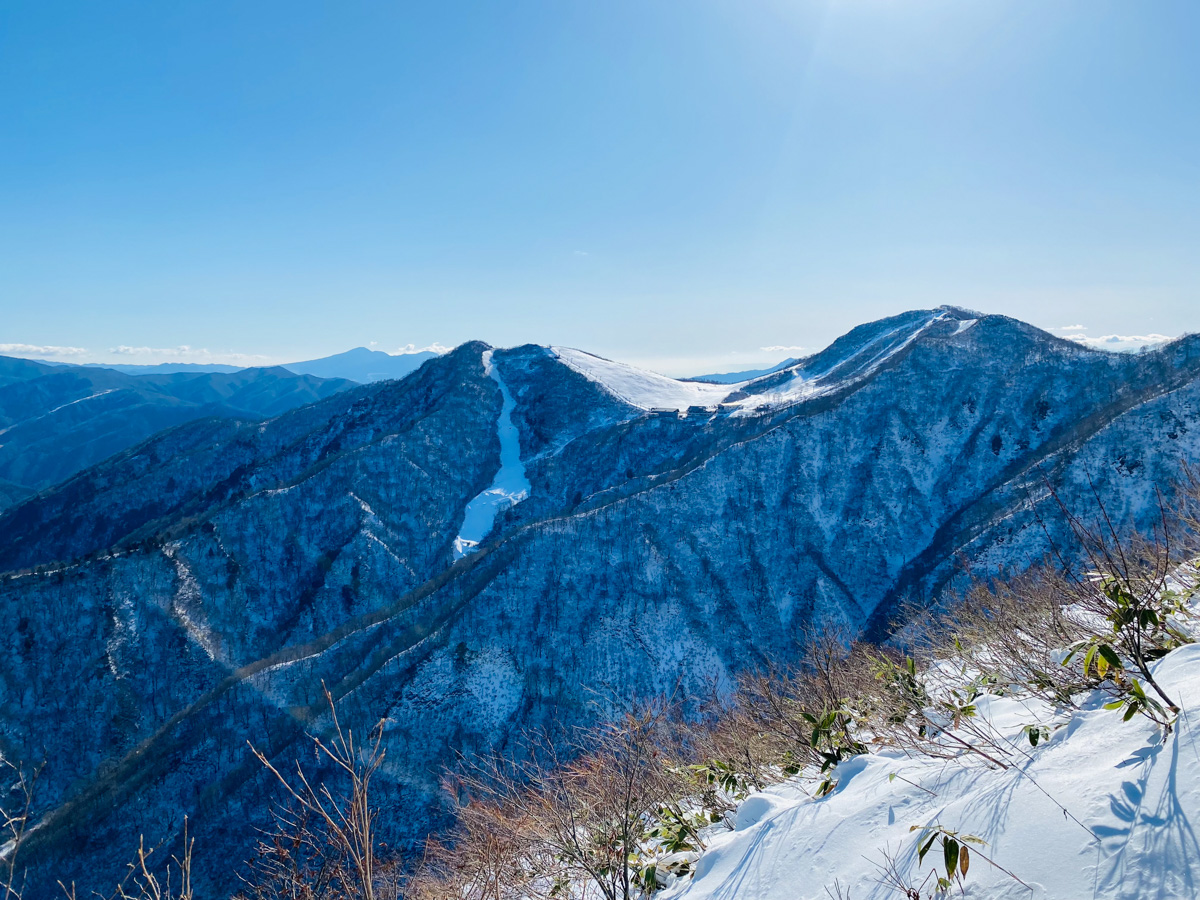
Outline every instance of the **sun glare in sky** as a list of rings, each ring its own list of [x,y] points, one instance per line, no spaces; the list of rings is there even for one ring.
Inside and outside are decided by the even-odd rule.
[[[1193,46],[1200,6],[1192,2],[934,0],[759,3],[614,1],[603,3],[126,3],[7,6],[0,42],[0,342],[3,352],[64,360],[275,362],[320,356],[358,346],[562,343],[682,375],[779,362],[779,347],[819,348],[860,321],[948,303],[1018,317],[1050,330],[1078,323],[1091,341],[1196,331],[1200,274],[1200,67]]]

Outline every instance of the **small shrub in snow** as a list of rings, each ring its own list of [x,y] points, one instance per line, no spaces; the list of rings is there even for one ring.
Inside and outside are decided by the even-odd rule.
[[[460,804],[458,825],[445,842],[432,843],[423,870],[415,877],[411,892],[416,897],[492,900],[514,897],[566,900],[573,897],[598,896],[606,900],[629,900],[662,885],[677,873],[685,874],[701,847],[700,829],[708,824],[684,799],[692,782],[664,751],[664,711],[660,708],[638,712],[583,736],[576,755],[565,758],[551,741],[543,741],[537,758],[512,767],[496,762],[456,778],[451,787]]]
[[[868,747],[854,736],[854,715],[846,706],[839,706],[819,714],[802,713],[803,719],[812,726],[810,745],[812,750],[820,759],[819,772],[823,777],[815,793],[819,797],[824,796],[833,790],[837,783],[833,778],[832,771],[845,759],[868,752]]]
[[[1078,658],[1082,660],[1082,675],[1116,696],[1105,708],[1123,709],[1126,722],[1139,713],[1169,731],[1179,707],[1161,688],[1151,672],[1150,664],[1171,650],[1193,640],[1175,623],[1190,617],[1182,596],[1161,583],[1144,586],[1140,591],[1126,580],[1109,573],[1096,572],[1091,576],[1094,588],[1087,607],[1100,614],[1109,628],[1074,643],[1063,664],[1069,665]],[[1143,682],[1150,687],[1156,696],[1147,695]]]

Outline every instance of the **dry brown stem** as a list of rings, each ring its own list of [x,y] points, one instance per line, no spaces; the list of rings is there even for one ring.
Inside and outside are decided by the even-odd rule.
[[[357,742],[352,730],[342,728],[331,693],[324,689],[333,727],[330,739],[311,737],[316,754],[349,784],[347,790],[336,794],[326,782],[314,783],[297,760],[294,776],[285,776],[266,755],[251,745],[252,753],[283,787],[289,799],[288,806],[275,812],[275,828],[261,840],[246,883],[249,895],[258,900],[313,900],[328,892],[346,900],[380,900],[379,887],[394,865],[379,858],[375,825],[378,814],[371,801],[370,782],[384,761],[381,722],[364,745]]]

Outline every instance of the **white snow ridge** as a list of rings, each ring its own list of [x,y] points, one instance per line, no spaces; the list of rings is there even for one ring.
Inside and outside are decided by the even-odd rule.
[[[622,400],[642,410],[672,410],[683,412],[692,407],[733,409],[733,415],[753,414],[756,410],[778,408],[827,394],[869,376],[935,326],[952,318],[946,310],[934,310],[919,319],[908,321],[848,349],[845,357],[832,359],[822,354],[804,359],[791,366],[748,381],[731,384],[682,381],[578,350],[556,346],[549,348],[561,362]],[[968,330],[977,320],[956,321],[955,335]],[[809,368],[820,357],[821,368],[815,371]],[[792,374],[790,379],[782,380],[787,373]]]
[[[459,559],[474,551],[478,545],[492,530],[496,516],[503,510],[527,498],[531,489],[520,454],[519,434],[511,419],[515,401],[497,369],[492,363],[492,349],[482,353],[482,360],[485,371],[497,384],[504,400],[497,422],[497,431],[500,444],[500,467],[490,487],[471,500],[466,507],[463,523],[454,544],[454,558]]]
[[[662,409],[687,410],[689,406],[715,407],[740,385],[681,381],[626,364],[609,360],[578,350],[561,347],[551,347],[552,351],[561,362],[590,380],[601,385],[618,398],[643,410]]]

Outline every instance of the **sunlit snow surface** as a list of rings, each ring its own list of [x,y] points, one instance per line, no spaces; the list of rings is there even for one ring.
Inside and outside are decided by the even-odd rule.
[[[669,410],[684,411],[693,406],[711,409],[721,406],[740,416],[762,408],[775,408],[814,398],[866,377],[939,323],[953,322],[956,328],[944,336],[952,337],[967,331],[977,320],[955,320],[947,311],[933,310],[926,317],[875,336],[848,350],[844,356],[816,355],[789,367],[753,380],[734,384],[718,384],[682,381],[570,348],[552,347],[552,351],[561,362],[627,403],[644,410]]]
[[[975,325],[978,320],[973,318],[971,319],[964,319],[959,321],[955,332],[953,333],[956,335],[963,333]]]
[[[828,900],[837,884],[852,900],[880,900],[901,896],[878,881],[885,853],[890,853],[911,883],[920,883],[942,859],[940,843],[919,865],[913,826],[940,825],[987,841],[974,852],[965,885],[967,898],[1034,898],[1038,900],[1173,900],[1200,897],[1200,653],[1200,645],[1186,645],[1156,663],[1155,676],[1184,710],[1175,733],[1163,744],[1153,726],[1141,717],[1122,723],[1120,712],[1101,709],[1099,695],[1038,748],[1030,748],[1019,729],[1047,716],[1047,710],[1033,701],[994,697],[979,703],[979,714],[990,719],[1021,751],[1018,765],[1003,771],[979,764],[888,754],[855,757],[841,764],[833,774],[839,786],[827,797],[814,801],[797,782],[789,782],[748,798],[737,813],[737,829],[715,837],[698,861],[694,876],[660,895],[661,900]],[[1027,887],[985,862],[984,854],[1007,869]],[[1057,802],[1091,830],[1066,817]]]
[[[520,453],[519,434],[511,419],[515,401],[497,369],[492,363],[492,350],[487,350],[481,355],[485,371],[497,384],[504,399],[496,426],[500,443],[500,467],[491,486],[468,503],[460,532],[454,543],[454,557],[458,559],[472,552],[491,530],[498,513],[528,497],[531,488]]]
[[[682,411],[691,406],[715,407],[741,385],[701,383],[681,381],[619,362],[612,361],[578,350],[553,346],[553,351],[560,361],[590,380],[601,385],[618,398],[640,409],[673,409]]]

